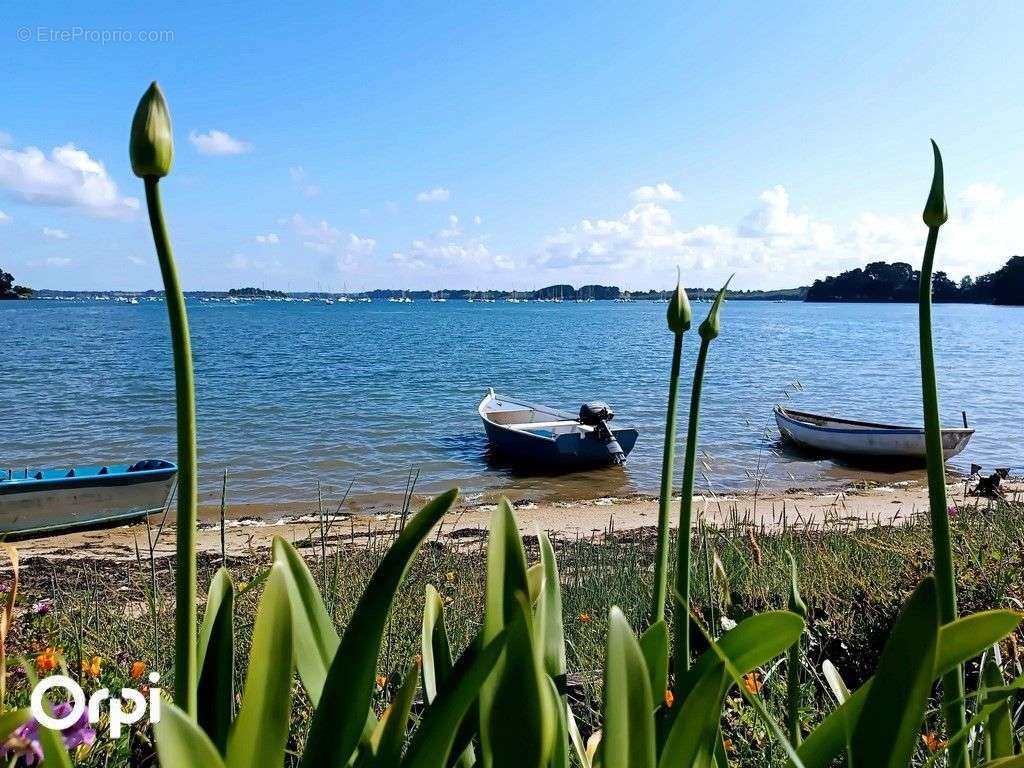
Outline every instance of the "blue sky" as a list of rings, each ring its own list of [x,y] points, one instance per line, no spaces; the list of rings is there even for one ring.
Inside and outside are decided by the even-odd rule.
[[[668,287],[679,265],[687,285],[716,285],[734,271],[739,287],[787,287],[874,259],[918,261],[924,233],[919,216],[931,176],[930,136],[943,148],[952,218],[940,241],[939,266],[956,275],[989,271],[1024,249],[1024,185],[1022,8],[1019,3],[863,3],[838,13],[825,4],[653,3],[380,4],[292,3],[256,8],[213,2],[187,9],[167,3],[158,14],[129,3],[6,5],[0,13],[0,44],[8,74],[0,82],[0,265],[30,286],[74,289],[159,287],[159,277],[127,152],[128,127],[138,98],[152,79],[159,79],[171,106],[176,142],[176,165],[162,186],[183,280],[189,289],[258,285],[296,290],[389,287],[535,287],[559,281],[615,283],[629,288]]]

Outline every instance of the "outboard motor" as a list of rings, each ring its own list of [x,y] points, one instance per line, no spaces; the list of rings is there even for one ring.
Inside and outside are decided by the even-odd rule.
[[[594,401],[581,405],[578,418],[582,424],[593,427],[595,436],[603,442],[614,464],[621,465],[625,463],[626,458],[624,452],[606,423],[614,418],[614,413],[607,403],[600,401]]]

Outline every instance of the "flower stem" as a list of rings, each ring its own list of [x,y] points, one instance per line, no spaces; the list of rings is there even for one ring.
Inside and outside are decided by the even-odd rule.
[[[162,210],[157,176],[148,176],[144,179],[148,213],[164,286],[170,327],[175,375],[178,464],[178,480],[175,639],[175,703],[194,719],[197,709],[197,612],[197,571],[195,549],[197,518],[197,469],[195,399],[192,360],[185,300],[180,286]]]
[[[787,721],[789,740],[794,747],[798,747],[801,742],[801,735],[799,719],[799,714],[801,703],[800,676],[800,663],[801,647],[799,639],[788,648],[787,657]]]
[[[931,314],[932,270],[939,227],[930,227],[926,244],[919,285],[919,330],[922,388],[930,512],[940,624],[947,624],[955,620],[957,615],[957,602],[948,514],[937,386],[932,337]],[[964,683],[961,666],[942,677],[943,697],[943,710],[948,734],[960,733],[967,725],[964,707]],[[950,768],[967,768],[967,754],[965,741],[961,740],[950,752]]]
[[[655,587],[650,622],[653,624],[664,619],[667,591],[669,551],[669,514],[673,481],[674,455],[679,378],[683,333],[675,333],[673,355],[671,368],[664,440],[660,495],[659,500],[658,536],[655,565]]]
[[[683,672],[689,669],[690,663],[689,613],[690,605],[690,574],[692,514],[692,503],[701,393],[705,366],[710,340],[703,337],[698,353],[692,385],[684,463],[677,547],[678,551],[675,578],[674,616],[676,621],[674,632],[674,666],[677,684],[681,680]]]

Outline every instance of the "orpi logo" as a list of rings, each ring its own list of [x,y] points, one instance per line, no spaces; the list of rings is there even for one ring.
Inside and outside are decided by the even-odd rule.
[[[105,701],[109,701],[109,734],[113,739],[121,736],[121,726],[135,724],[145,715],[147,708],[147,698],[139,691],[133,688],[122,688],[119,697],[111,697],[109,690],[105,688],[95,691],[87,700],[85,692],[75,680],[63,675],[52,675],[40,681],[32,691],[30,704],[33,717],[42,725],[57,731],[62,731],[76,724],[87,710],[89,723],[94,725],[100,721],[100,711]],[[70,698],[71,710],[61,718],[53,717],[43,702],[44,697],[51,689],[63,688]],[[151,684],[148,705],[150,723],[160,722],[160,689],[156,686],[161,676],[153,671],[148,677]],[[122,705],[125,699],[133,704],[126,712]]]

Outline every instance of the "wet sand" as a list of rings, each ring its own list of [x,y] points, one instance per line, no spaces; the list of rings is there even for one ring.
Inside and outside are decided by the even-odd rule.
[[[695,497],[694,516],[719,526],[751,525],[774,530],[787,526],[818,528],[850,528],[912,522],[928,514],[928,489],[919,481],[902,481],[885,484],[858,484],[827,491],[802,489]],[[538,528],[569,538],[657,526],[658,502],[655,497],[633,496],[574,501],[536,502],[524,498],[512,502],[521,532],[532,535]],[[151,548],[156,558],[174,555],[174,512],[153,516],[145,523],[17,541],[22,559],[32,557],[115,560],[148,559]],[[224,547],[230,556],[243,557],[265,551],[278,534],[299,546],[320,544],[322,519],[313,503],[231,505],[226,509],[223,530]],[[364,543],[374,536],[392,534],[401,524],[400,508],[354,511],[328,509],[323,518],[330,543]],[[459,501],[434,531],[437,538],[452,542],[475,543],[484,538],[497,501]],[[199,552],[215,555],[221,551],[222,535],[219,506],[202,506],[197,544]],[[949,502],[958,506],[989,504],[988,500],[966,497],[963,481],[947,487]],[[673,528],[679,523],[678,498],[670,505]],[[1020,483],[1011,486],[1011,493],[1020,494]],[[417,499],[412,508],[418,509],[423,500]]]

